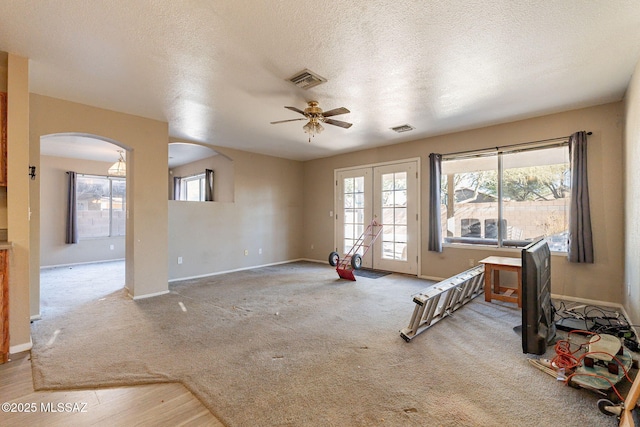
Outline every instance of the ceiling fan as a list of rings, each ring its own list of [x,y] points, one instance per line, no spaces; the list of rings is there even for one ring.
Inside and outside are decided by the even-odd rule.
[[[308,106],[304,111],[295,107],[285,106],[285,108],[303,115],[304,118],[291,119],[271,122],[271,124],[275,124],[303,120],[308,120],[308,123],[303,126],[304,131],[309,134],[309,143],[313,135],[321,133],[324,129],[320,123],[320,122],[337,126],[344,128],[350,128],[352,123],[331,119],[329,117],[349,113],[351,111],[344,107],[333,109],[325,112],[319,107],[317,101],[309,101]]]

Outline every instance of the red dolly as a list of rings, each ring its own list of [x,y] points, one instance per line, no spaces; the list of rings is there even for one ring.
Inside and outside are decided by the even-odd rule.
[[[359,270],[362,265],[362,258],[382,232],[382,224],[380,224],[374,219],[367,227],[363,234],[361,235],[350,250],[342,260],[337,252],[332,252],[329,256],[329,265],[336,266],[336,270],[340,278],[356,281],[353,270]],[[365,250],[360,254],[358,253],[362,247]]]

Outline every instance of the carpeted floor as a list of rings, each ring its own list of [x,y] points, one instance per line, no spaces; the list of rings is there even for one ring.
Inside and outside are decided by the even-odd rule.
[[[358,277],[356,282],[339,280],[331,266],[301,262],[173,283],[168,295],[132,302],[123,290],[100,286],[81,266],[65,272],[73,276],[60,285],[47,285],[47,270],[42,272],[43,318],[32,325],[34,380],[37,389],[60,389],[170,381],[182,381],[228,426],[617,426],[616,420],[597,411],[597,396],[588,391],[572,389],[530,366],[521,351],[520,338],[511,329],[520,322],[520,311],[512,304],[486,303],[479,297],[409,343],[402,340],[398,331],[408,324],[413,308],[412,295],[428,286],[430,282],[395,274],[377,279]],[[77,287],[94,286],[99,289],[94,298],[87,298]]]

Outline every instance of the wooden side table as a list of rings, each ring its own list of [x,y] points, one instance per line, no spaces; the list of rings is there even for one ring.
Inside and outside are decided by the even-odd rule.
[[[491,256],[479,261],[479,263],[484,264],[485,271],[484,284],[485,301],[489,302],[493,299],[508,302],[518,303],[518,307],[522,307],[522,294],[521,289],[522,277],[522,262],[521,258],[504,257],[496,256]],[[517,288],[501,286],[499,271],[507,271],[516,272],[518,277]]]

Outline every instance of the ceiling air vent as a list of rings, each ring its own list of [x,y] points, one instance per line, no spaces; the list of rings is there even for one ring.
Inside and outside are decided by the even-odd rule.
[[[401,133],[410,131],[415,129],[415,128],[408,124],[404,124],[399,126],[393,127],[390,129],[398,133]]]
[[[286,79],[298,87],[304,89],[308,89],[312,87],[316,86],[327,81],[326,79],[311,71],[307,69],[304,69],[288,79]]]

